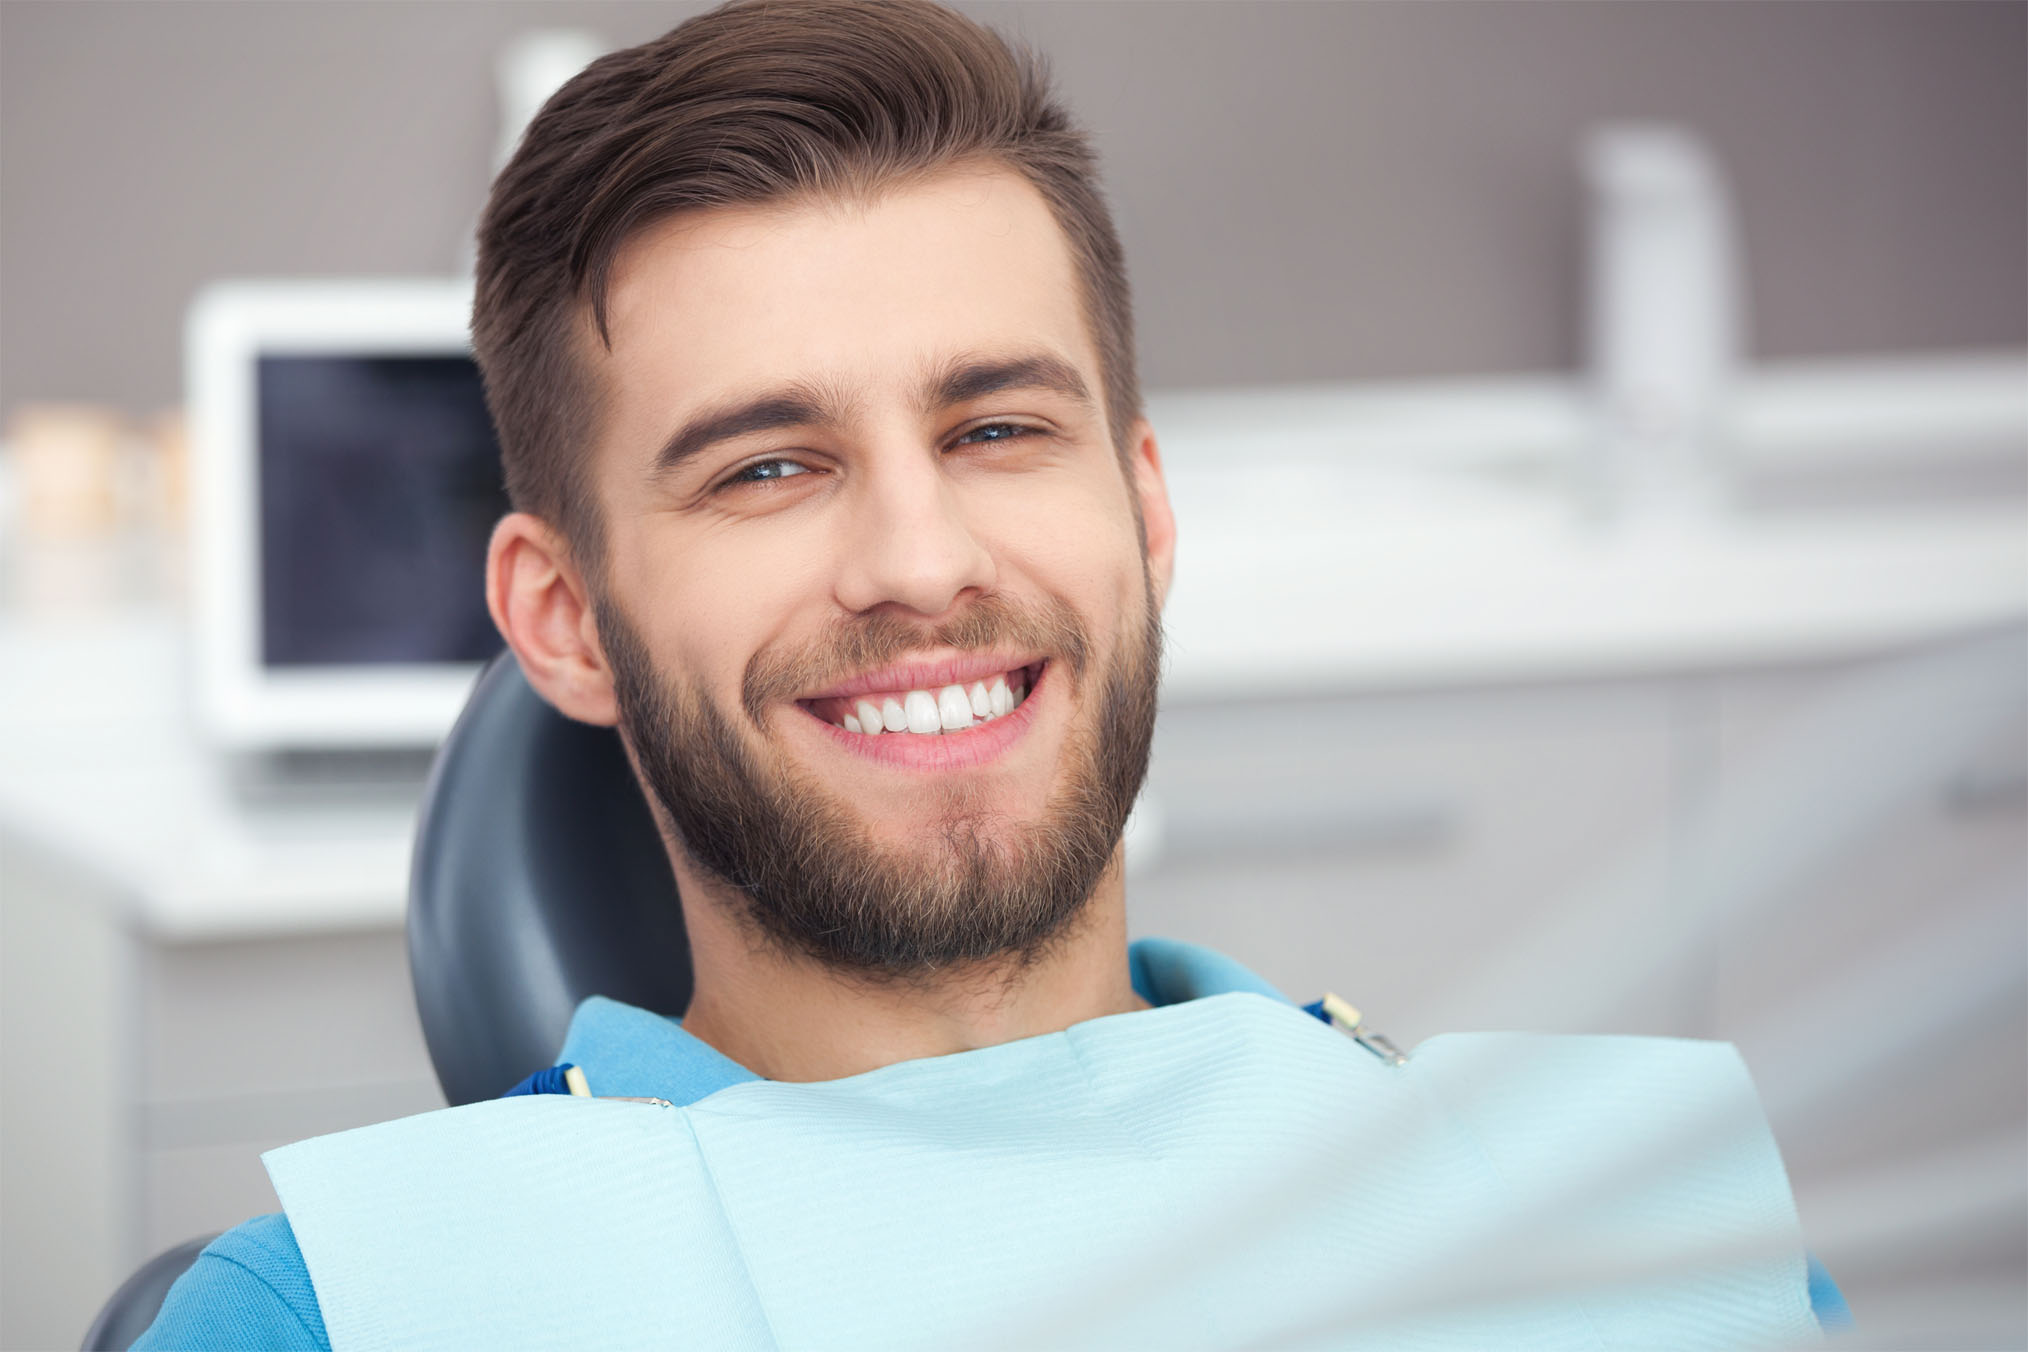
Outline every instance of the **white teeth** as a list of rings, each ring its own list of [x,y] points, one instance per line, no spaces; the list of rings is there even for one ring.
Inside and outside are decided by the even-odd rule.
[[[868,735],[906,731],[922,735],[964,730],[1002,716],[1019,706],[1027,693],[1018,675],[1012,684],[1004,673],[987,682],[977,680],[968,686],[952,684],[933,691],[919,689],[883,698],[878,708],[870,699],[859,699],[841,721],[846,730]]]
[[[964,688],[955,684],[943,688],[938,692],[937,703],[941,726],[944,731],[955,731],[971,727],[975,720]]]
[[[925,691],[913,690],[907,693],[904,714],[908,731],[919,734],[940,732],[942,723],[938,700]]]

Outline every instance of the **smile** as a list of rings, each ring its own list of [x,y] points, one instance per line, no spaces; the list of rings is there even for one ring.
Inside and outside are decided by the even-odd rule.
[[[982,674],[938,672],[944,676],[958,675],[957,679],[908,687],[868,688],[799,701],[803,708],[822,721],[849,733],[867,737],[901,733],[917,736],[939,736],[967,731],[1008,716],[1023,705],[1045,663],[1038,662]],[[886,673],[869,678],[878,682]]]

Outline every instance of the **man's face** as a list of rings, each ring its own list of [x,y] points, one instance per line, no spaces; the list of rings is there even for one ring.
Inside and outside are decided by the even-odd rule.
[[[1159,654],[1156,614],[1168,567],[1168,519],[1151,438],[1140,441],[1126,473],[1108,434],[1101,373],[1065,240],[1041,197],[1016,174],[956,171],[872,200],[692,213],[643,234],[620,253],[608,297],[612,352],[597,363],[605,401],[594,470],[607,547],[595,590],[599,635],[613,668],[622,729],[693,862],[746,896],[750,917],[770,938],[838,965],[901,974],[1042,946],[1080,909],[1109,860],[1146,766]],[[1152,558],[1140,541],[1137,511],[1153,512]]]

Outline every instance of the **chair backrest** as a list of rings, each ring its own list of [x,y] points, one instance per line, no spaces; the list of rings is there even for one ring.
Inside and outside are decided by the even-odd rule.
[[[683,1014],[692,990],[689,948],[667,855],[614,730],[568,721],[532,691],[511,652],[487,666],[436,758],[423,799],[412,866],[407,931],[415,996],[433,1065],[451,1104],[495,1098],[530,1073],[553,1064],[576,1004],[596,993],[662,1013]]]

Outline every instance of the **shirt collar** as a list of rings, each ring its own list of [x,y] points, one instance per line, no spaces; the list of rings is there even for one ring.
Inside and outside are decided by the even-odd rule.
[[[558,1061],[580,1066],[594,1094],[607,1097],[656,1097],[684,1106],[737,1083],[758,1079],[756,1075],[683,1029],[680,1020],[596,995],[578,1005]],[[1128,953],[1133,990],[1152,1005],[1163,1006],[1230,992],[1251,992],[1287,1003],[1287,997],[1241,964],[1212,950],[1174,940],[1150,938],[1132,943]]]

